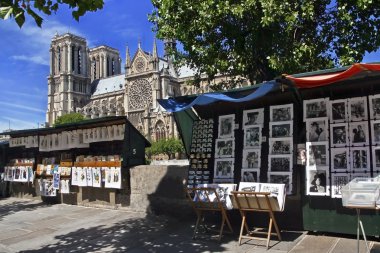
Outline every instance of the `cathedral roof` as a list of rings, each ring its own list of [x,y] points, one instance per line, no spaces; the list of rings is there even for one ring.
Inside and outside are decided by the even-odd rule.
[[[124,74],[120,74],[118,75],[112,76],[107,78],[94,80],[92,84],[91,83],[92,92],[92,96],[102,95],[106,93],[115,92],[123,90],[125,85],[125,78]]]

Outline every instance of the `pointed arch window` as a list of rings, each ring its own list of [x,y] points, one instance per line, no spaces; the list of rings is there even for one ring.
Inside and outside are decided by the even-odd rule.
[[[61,70],[61,50],[59,46],[57,48],[57,53],[58,67],[58,72],[62,71]]]
[[[82,51],[81,47],[78,47],[78,61],[77,68],[78,66],[77,73],[80,74],[81,74],[82,61],[82,57],[81,53]]]
[[[166,139],[166,134],[165,127],[164,123],[161,120],[156,123],[155,131],[155,135],[156,141],[162,140]]]

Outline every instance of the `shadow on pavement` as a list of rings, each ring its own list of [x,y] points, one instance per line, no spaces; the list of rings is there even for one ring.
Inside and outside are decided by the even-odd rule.
[[[45,203],[41,202],[36,202],[34,203],[29,201],[21,202],[18,199],[17,201],[13,201],[6,204],[2,204],[0,207],[0,221],[5,217],[9,215],[11,215],[20,211],[31,211],[35,210],[40,207],[43,207],[50,206]]]

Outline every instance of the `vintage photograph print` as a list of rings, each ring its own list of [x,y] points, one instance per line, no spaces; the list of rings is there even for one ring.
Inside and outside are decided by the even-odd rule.
[[[352,98],[348,99],[349,119],[351,121],[359,121],[366,120],[368,119],[367,106],[367,98],[365,97],[354,97],[356,98]]]
[[[328,120],[329,119],[326,118],[322,119],[315,119],[317,120],[312,119],[306,120],[306,140],[310,142],[328,141]]]
[[[260,147],[261,145],[261,132],[262,128],[261,125],[252,125],[254,126],[245,127],[244,130],[244,147],[247,148]]]
[[[258,169],[242,169],[241,172],[241,182],[259,182],[260,174],[260,170]]]
[[[347,148],[332,148],[331,151],[331,167],[332,171],[339,172],[346,171],[350,169],[349,149]]]
[[[268,172],[268,181],[269,183],[280,184],[285,184],[286,192],[287,194],[291,194],[292,190],[292,174],[290,173],[284,173]]]
[[[380,144],[380,120],[374,120],[376,121],[371,121],[371,125],[372,139],[372,145]]]
[[[316,142],[312,143],[307,141],[306,145],[307,155],[307,166],[309,167],[316,168],[320,167],[329,166],[328,142]]]
[[[307,191],[307,195],[319,195],[324,196],[329,194],[328,187],[329,184],[328,179],[328,175],[327,170],[307,170],[307,185],[306,183]]]
[[[369,144],[369,140],[368,123],[369,122],[365,121],[363,122],[354,122],[350,123],[349,129],[350,131],[350,142],[351,146],[362,146],[367,145]]]
[[[348,146],[349,142],[348,141],[348,124],[346,123],[339,123],[335,124],[331,124],[330,127],[331,138],[330,139],[331,147],[343,147]]]
[[[270,122],[289,121],[293,120],[293,104],[284,104],[286,105],[281,105],[271,106],[270,109]]]
[[[234,159],[232,158],[224,158],[222,159],[215,159],[214,170],[214,178],[229,178],[233,179],[234,177]]]
[[[334,100],[330,101],[330,107],[331,111],[330,116],[331,122],[335,123],[346,122],[348,121],[348,114],[347,103],[347,99],[342,99],[340,100]]]
[[[250,126],[254,125],[263,124],[264,122],[264,109],[263,108],[259,109],[247,110],[243,111],[243,125],[246,126]]]
[[[229,138],[227,139],[216,139],[215,150],[215,157],[232,157],[234,156],[235,146],[235,142],[234,138]]]
[[[270,137],[275,138],[288,137],[292,137],[293,135],[293,123],[294,122],[290,121],[282,122],[270,122],[269,125],[270,133]]]
[[[269,162],[268,167],[268,171],[275,172],[292,172],[293,168],[293,155],[269,155],[268,158]]]
[[[370,169],[370,163],[369,152],[369,148],[367,147],[354,147],[350,149],[351,164],[352,170],[357,171],[361,171]]]
[[[288,154],[292,154],[293,150],[293,138],[289,137],[287,138],[270,138],[269,141],[269,153],[272,155]]]
[[[304,121],[308,120],[306,119],[319,118],[323,118],[328,117],[328,109],[327,105],[329,100],[327,99],[329,98],[320,98],[322,99],[305,100],[304,103]]]
[[[349,183],[350,181],[350,175],[348,174],[332,174],[331,178],[332,182],[332,197],[335,198],[341,198],[342,193],[341,192],[342,187]]]
[[[373,166],[373,170],[380,170],[380,147],[372,147],[372,152]]]
[[[245,149],[244,151],[243,149],[243,154],[242,167],[251,169],[255,168],[259,169],[261,164],[261,150],[259,149]]]
[[[229,115],[227,115],[219,116],[219,126],[218,124],[219,129],[218,130],[219,138],[230,138],[234,136],[235,119],[235,115],[233,114]]]
[[[369,96],[369,101],[370,119],[380,119],[380,94],[376,94],[376,95]]]

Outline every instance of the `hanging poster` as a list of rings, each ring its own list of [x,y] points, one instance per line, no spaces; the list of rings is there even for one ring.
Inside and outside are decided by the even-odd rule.
[[[234,138],[229,138],[227,139],[216,139],[215,150],[215,157],[233,157],[234,155],[235,147],[235,143]]]
[[[371,121],[371,125],[372,141],[372,145],[380,144],[380,120],[374,120],[376,121]]]
[[[34,181],[34,177],[35,179],[33,168],[29,166],[28,168],[27,166],[28,174],[28,181],[33,183]]]
[[[344,172],[350,170],[350,164],[349,153],[349,149],[347,148],[332,148],[331,151],[331,158],[332,162],[331,167],[332,171],[339,172]]]
[[[303,109],[304,115],[304,122],[308,119],[317,118],[325,118],[329,116],[328,110],[328,106],[329,99],[327,98],[320,98],[322,99],[304,100],[304,111]]]
[[[293,155],[269,155],[268,158],[269,158],[268,171],[275,172],[292,172],[293,166]]]
[[[352,122],[349,127],[350,131],[350,142],[351,146],[360,146],[367,145],[369,144],[369,140],[368,123],[366,122]]]
[[[243,156],[242,167],[245,168],[251,169],[255,168],[259,169],[260,168],[261,160],[261,150],[259,149],[244,149],[243,152]]]
[[[234,137],[235,119],[235,115],[233,114],[229,115],[227,115],[219,116],[218,135],[219,138],[229,138]]]
[[[330,140],[331,143],[331,147],[344,147],[349,145],[348,138],[348,124],[346,123],[338,123],[336,124],[331,124],[330,127],[330,131],[332,136]]]
[[[252,125],[254,126],[245,127],[244,130],[244,148],[258,148],[261,146],[262,134],[261,135],[262,126],[260,125]]]
[[[270,138],[269,141],[269,152],[271,155],[288,154],[292,154],[293,152],[293,138],[289,137],[287,138]]]
[[[14,167],[13,168],[14,174],[13,181],[17,182],[21,181],[21,171],[20,167],[16,166]]]
[[[367,106],[367,98],[365,97],[354,97],[356,98],[352,98],[348,99],[348,105],[349,120],[352,121],[359,121],[366,120],[368,119]]]
[[[323,118],[321,119],[316,119],[306,120],[306,141],[313,142],[324,141],[328,141],[328,135],[329,129],[328,120],[327,118]]]
[[[53,182],[52,180],[44,179],[41,182],[42,189],[41,194],[43,196],[47,196],[51,197],[52,196],[56,196],[56,189],[53,188]]]
[[[92,187],[93,185],[93,176],[92,169],[91,167],[87,167],[85,168],[84,168],[86,172],[86,176],[87,186],[88,186]]]
[[[286,105],[282,105],[270,106],[270,122],[289,121],[293,120],[293,104],[284,104]]]
[[[269,183],[278,184],[285,184],[286,192],[287,194],[291,194],[292,190],[292,173],[284,173],[272,172],[268,172],[268,181]]]
[[[369,152],[369,148],[367,147],[354,147],[350,149],[351,162],[352,170],[364,172],[365,170],[369,170],[370,169]]]
[[[258,169],[242,169],[241,172],[241,182],[259,182],[260,174],[260,170]]]
[[[292,137],[293,135],[293,122],[291,121],[285,121],[281,122],[270,122],[269,125],[270,137],[277,138],[288,137]]]
[[[335,123],[346,122],[348,121],[348,114],[347,103],[347,99],[343,99],[339,100],[334,100],[330,101],[331,114],[330,117],[331,122]]]
[[[306,183],[307,190],[307,195],[320,195],[322,196],[329,195],[328,186],[329,185],[328,180],[328,175],[327,170],[323,170],[317,169],[319,170],[307,170],[307,185]]]
[[[243,125],[246,126],[250,126],[264,123],[264,109],[263,108],[259,109],[247,110],[243,111]]]
[[[332,174],[331,181],[332,179],[332,198],[341,198],[342,193],[341,192],[342,187],[349,183],[350,181],[350,175],[348,174]]]
[[[375,95],[369,96],[369,99],[370,119],[380,119],[380,94]]]
[[[309,167],[316,168],[325,166],[329,166],[329,165],[328,142],[316,142],[310,143],[312,142],[308,142],[306,143],[307,157],[307,166]]]
[[[234,159],[232,158],[224,158],[222,159],[215,159],[214,172],[214,178],[234,178]]]
[[[78,172],[77,167],[72,167],[71,176],[71,185],[78,185],[79,180],[79,176]]]
[[[53,189],[57,189],[58,190],[60,186],[60,173],[57,172],[53,174]]]
[[[21,166],[20,169],[20,182],[28,182],[28,168],[24,166]]]
[[[120,189],[121,187],[121,168],[119,167],[111,167],[106,170],[106,178],[105,187],[108,188],[115,188]]]
[[[78,178],[78,186],[87,186],[87,172],[86,168],[78,167],[77,166]]]
[[[99,167],[95,167],[97,168],[92,168],[92,175],[93,173],[92,178],[93,178],[92,185],[94,187],[99,187],[103,186],[100,184],[102,183],[101,176],[101,168]]]
[[[70,187],[69,180],[60,180],[60,193],[65,194],[71,193],[70,192]]]

